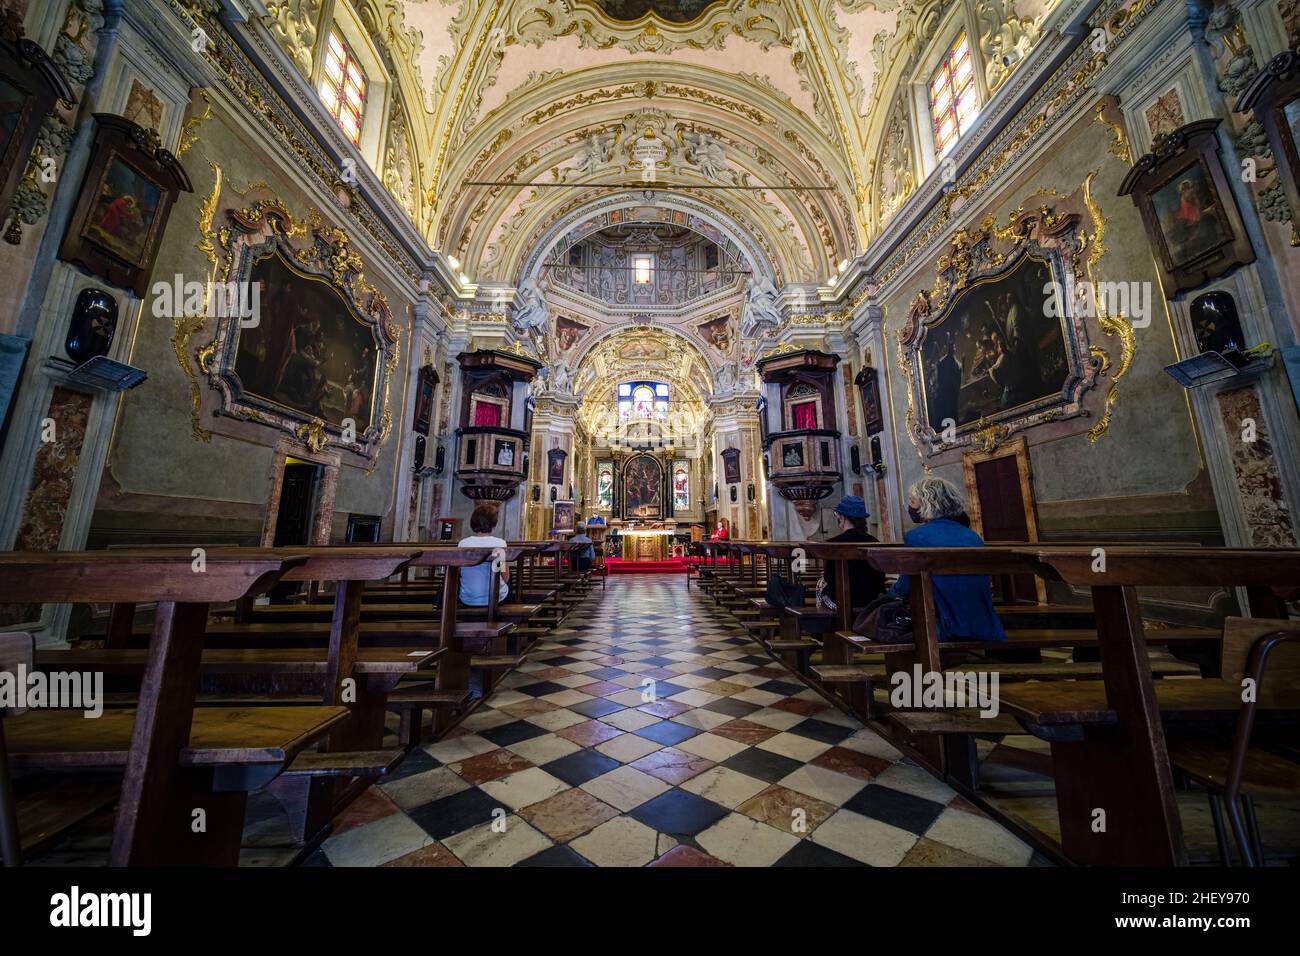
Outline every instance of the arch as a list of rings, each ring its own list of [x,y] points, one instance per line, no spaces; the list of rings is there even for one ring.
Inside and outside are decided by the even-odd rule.
[[[661,209],[678,212],[685,216],[695,216],[715,229],[745,255],[751,269],[764,271],[780,284],[785,273],[764,251],[755,238],[735,221],[712,206],[690,197],[678,194],[653,195],[653,201],[646,201],[646,191],[629,190],[598,197],[572,210],[554,222],[539,236],[521,245],[530,248],[516,269],[513,262],[505,272],[517,286],[526,279],[539,277],[542,264],[558,247],[560,243],[585,221],[594,217],[607,218],[609,213],[630,209]],[[645,216],[620,220],[624,224],[664,222]]]

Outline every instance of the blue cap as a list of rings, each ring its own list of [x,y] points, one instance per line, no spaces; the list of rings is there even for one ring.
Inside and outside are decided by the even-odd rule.
[[[869,515],[862,497],[853,495],[843,497],[835,509],[835,513],[850,519],[865,519]]]

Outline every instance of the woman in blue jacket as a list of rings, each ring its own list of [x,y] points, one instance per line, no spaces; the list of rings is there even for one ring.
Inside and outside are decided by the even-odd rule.
[[[991,584],[988,575],[935,575],[934,580],[934,597],[938,621],[938,637],[940,641],[963,640],[1007,640],[1006,634],[993,606]],[[984,542],[979,535],[961,522],[964,515],[963,504],[955,487],[943,478],[929,477],[918,481],[909,488],[908,514],[918,526],[904,534],[904,545],[912,547],[984,547]],[[901,576],[891,590],[895,596],[906,599],[909,594],[909,578]]]

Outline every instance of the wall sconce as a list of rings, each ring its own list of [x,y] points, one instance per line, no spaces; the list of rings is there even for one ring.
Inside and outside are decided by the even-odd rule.
[[[558,500],[557,486],[550,486],[550,501],[553,503]]]
[[[852,472],[856,475],[860,475],[862,471],[861,457],[860,450],[857,444],[850,446],[850,463]]]
[[[729,493],[730,501],[733,503],[737,502],[738,496],[737,486],[733,484],[729,486]]]
[[[751,481],[747,486],[747,497],[748,501],[753,502],[756,496],[755,485]]]
[[[445,446],[439,443],[435,451],[434,464],[434,474],[441,475],[444,470],[445,466],[446,451]]]
[[[532,491],[532,498],[534,502],[539,502],[541,498],[541,490],[540,485],[534,484]]]

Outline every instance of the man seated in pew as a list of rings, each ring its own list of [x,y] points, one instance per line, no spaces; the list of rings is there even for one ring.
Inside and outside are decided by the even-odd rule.
[[[481,504],[475,508],[470,517],[470,528],[475,533],[460,540],[457,546],[469,548],[504,548],[508,545],[505,540],[490,533],[495,529],[498,519],[498,508],[491,504]],[[462,569],[460,573],[459,592],[460,603],[467,606],[483,607],[489,604],[492,569],[491,560],[480,564]],[[500,571],[499,603],[507,603],[511,592],[509,565],[504,565]]]
[[[828,543],[878,543],[878,539],[866,531],[866,521],[869,515],[863,498],[855,494],[843,497],[834,510],[835,517],[840,534],[827,539]],[[850,561],[848,565],[851,604],[854,609],[865,608],[884,594],[886,587],[886,576],[866,561]],[[836,612],[836,567],[834,562],[827,562],[817,590],[819,605]]]
[[[935,575],[934,580],[934,595],[939,641],[962,640],[1006,641],[1007,637],[993,604],[991,580],[985,575]],[[905,533],[903,545],[913,547],[984,547],[983,538],[959,519],[966,514],[959,493],[951,483],[939,477],[928,477],[915,482],[909,489],[908,514],[918,526]],[[909,577],[901,576],[889,593],[905,602],[910,596]],[[866,636],[879,639],[868,632]],[[910,640],[910,634],[901,640]]]
[[[587,526],[585,522],[579,522],[576,526],[574,536],[569,540],[574,543],[581,543],[587,545],[576,554],[576,569],[583,572],[590,570],[594,561],[594,542],[587,534]]]

